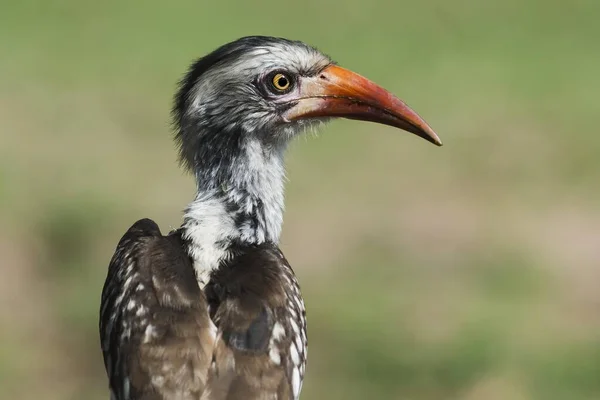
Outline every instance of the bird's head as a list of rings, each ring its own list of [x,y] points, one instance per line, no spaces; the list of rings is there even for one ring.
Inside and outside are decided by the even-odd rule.
[[[195,169],[208,160],[214,163],[214,157],[222,158],[248,138],[257,140],[265,149],[279,148],[308,127],[333,117],[340,117],[382,123],[411,132],[439,146],[441,141],[427,123],[393,94],[365,78],[335,64],[328,56],[301,42],[269,37],[252,36],[243,38],[225,45],[195,62],[181,82],[175,101],[174,116],[181,159],[187,167]]]

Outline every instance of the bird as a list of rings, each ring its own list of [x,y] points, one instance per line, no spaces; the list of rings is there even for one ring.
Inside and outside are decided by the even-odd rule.
[[[279,247],[284,208],[285,153],[288,144],[303,132],[317,129],[331,119],[342,118],[374,122],[405,130],[441,147],[440,138],[421,117],[393,94],[364,77],[340,66],[327,55],[303,42],[268,36],[247,36],[225,44],[193,62],[178,84],[172,111],[174,136],[181,165],[194,175],[197,193],[184,210],[181,226],[163,235],[156,222],[147,218],[135,222],[120,239],[110,262],[101,297],[99,325],[100,340],[111,400],[298,400],[306,371],[307,349],[306,311],[298,280]]]

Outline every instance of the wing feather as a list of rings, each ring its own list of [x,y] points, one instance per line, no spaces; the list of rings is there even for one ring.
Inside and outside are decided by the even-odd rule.
[[[115,400],[198,399],[204,390],[214,345],[214,326],[209,319],[206,298],[197,285],[191,262],[184,250],[184,245],[178,233],[162,236],[158,227],[152,220],[144,219],[135,223],[122,238],[111,261],[102,295],[100,319],[100,334],[105,365],[109,378],[111,393]]]
[[[105,365],[109,379],[112,400],[291,400],[298,399],[304,372],[306,348],[305,313],[297,282],[291,269],[281,253],[274,245],[240,246],[234,257],[212,272],[209,282],[202,291],[198,285],[192,262],[187,253],[179,231],[163,237],[154,221],[144,219],[135,223],[122,238],[111,261],[102,294],[100,313],[100,334]]]
[[[304,368],[305,345],[300,351],[302,358],[289,352],[296,340],[304,340],[305,333],[293,328],[293,323],[305,329],[302,299],[295,300],[296,281],[292,271],[280,251],[270,243],[259,246],[248,246],[242,249],[230,260],[213,273],[205,291],[211,310],[211,316],[218,329],[218,340],[213,357],[214,362],[209,373],[207,388],[214,397],[206,396],[201,399],[238,400],[246,399],[267,400],[292,400],[298,398],[300,389],[300,368]],[[300,310],[295,307],[298,300],[302,306]],[[302,315],[301,321],[293,321]]]

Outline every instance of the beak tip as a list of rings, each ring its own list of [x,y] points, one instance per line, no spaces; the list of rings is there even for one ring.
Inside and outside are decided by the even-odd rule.
[[[429,129],[425,129],[425,135],[422,136],[432,143],[439,147],[443,146],[443,143],[439,137],[431,128],[427,127]]]

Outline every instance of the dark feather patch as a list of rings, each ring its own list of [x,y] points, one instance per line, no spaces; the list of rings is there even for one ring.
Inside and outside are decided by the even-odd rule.
[[[272,321],[269,312],[263,307],[262,311],[250,324],[248,329],[240,331],[233,330],[223,332],[223,339],[232,347],[238,350],[256,352],[267,352],[272,328]]]
[[[266,399],[289,400],[296,399],[304,375],[306,348],[306,325],[304,309],[297,281],[291,268],[277,247],[271,243],[255,245],[237,243],[231,246],[233,257],[219,266],[212,274],[204,290],[210,305],[211,315],[222,337],[223,352],[231,355],[232,361],[220,363],[217,356],[215,372],[209,379],[211,389],[224,394],[222,398],[230,400],[255,399]]]

